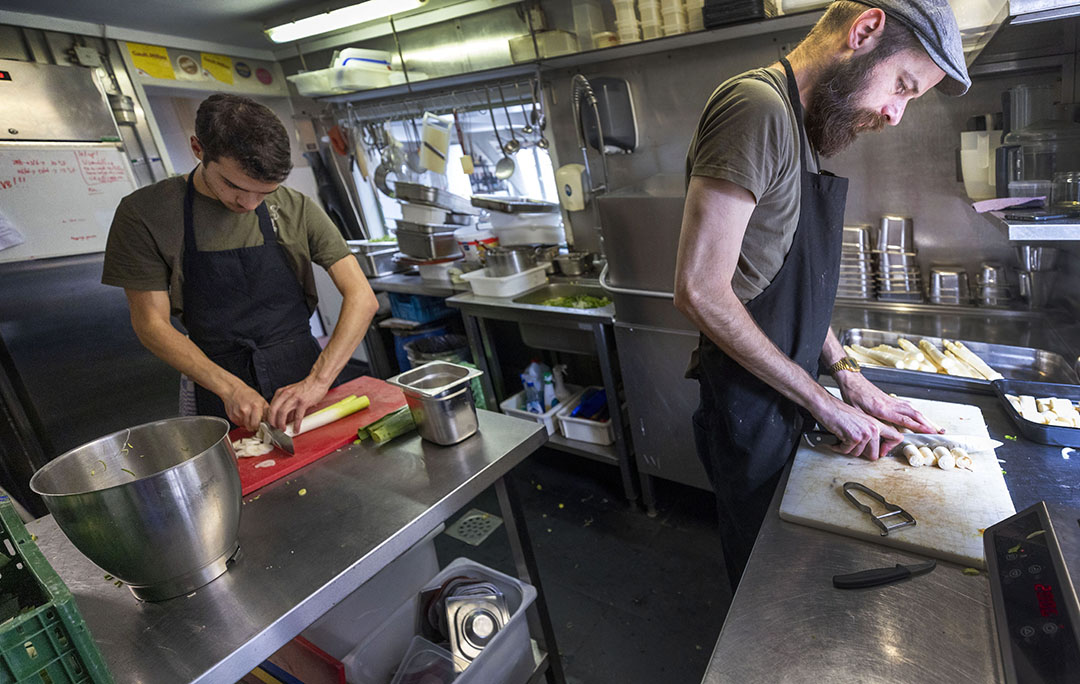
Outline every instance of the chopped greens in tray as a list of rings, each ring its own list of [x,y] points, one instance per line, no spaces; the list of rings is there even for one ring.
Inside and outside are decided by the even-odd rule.
[[[554,297],[540,302],[540,305],[545,306],[580,309],[587,309],[600,308],[608,305],[612,301],[607,297],[597,297],[589,295],[574,295],[572,296]]]
[[[372,243],[393,242],[397,242],[397,238],[396,235],[387,235],[379,238],[368,239],[370,240],[368,242]]]

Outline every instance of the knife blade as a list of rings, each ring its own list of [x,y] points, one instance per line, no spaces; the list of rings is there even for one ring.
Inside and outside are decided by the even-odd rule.
[[[295,455],[295,449],[293,439],[284,432],[272,426],[267,421],[261,421],[259,430],[261,438],[264,442],[268,440],[276,446],[291,455]]]
[[[958,448],[971,452],[993,451],[1003,443],[993,439],[976,435],[903,433],[903,443],[893,449],[890,453],[898,452],[905,443],[917,446],[927,446],[931,448],[942,446],[949,449]],[[840,443],[840,439],[831,433],[821,430],[812,430],[804,432],[804,437],[808,444],[814,447],[821,446],[833,446]]]
[[[871,569],[842,575],[834,575],[832,579],[833,586],[839,589],[852,589],[873,587],[892,583],[931,571],[936,567],[936,562],[932,560],[921,564],[907,565],[897,564],[893,567]]]

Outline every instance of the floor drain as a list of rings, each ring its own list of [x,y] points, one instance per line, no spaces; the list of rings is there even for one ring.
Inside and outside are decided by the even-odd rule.
[[[445,530],[446,535],[477,547],[496,529],[502,524],[502,518],[482,511],[478,509],[472,509]]]

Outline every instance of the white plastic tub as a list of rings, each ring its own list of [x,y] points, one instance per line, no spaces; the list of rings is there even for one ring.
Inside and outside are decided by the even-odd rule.
[[[382,87],[390,84],[390,71],[356,66],[333,67],[287,76],[287,79],[295,85],[300,95],[307,97],[316,97]]]
[[[549,435],[554,435],[559,432],[556,418],[556,414],[571,403],[575,405],[585,389],[567,383],[566,388],[571,394],[564,403],[557,404],[547,411],[539,414],[530,412],[524,408],[525,398],[525,391],[523,390],[517,393],[500,403],[500,409],[504,414],[540,423],[544,425]]]
[[[482,269],[461,275],[463,279],[470,284],[473,293],[479,296],[498,297],[510,297],[524,292],[539,286],[547,282],[546,266],[538,266],[513,275],[501,277],[488,277]]]
[[[426,588],[441,585],[450,578],[464,575],[491,582],[505,595],[511,616],[506,625],[490,642],[481,654],[454,680],[456,684],[525,684],[534,668],[530,638],[525,612],[537,597],[535,588],[519,580],[464,558],[458,558],[425,582],[414,584],[411,596],[362,643],[342,658],[349,684],[386,684],[408,649],[417,630],[418,600],[420,592]]]
[[[585,391],[584,389],[579,395],[568,401],[556,414],[560,432],[568,439],[603,445],[608,445],[614,443],[614,429],[610,418],[604,422],[569,416],[578,404]],[[585,389],[601,389],[599,386]]]

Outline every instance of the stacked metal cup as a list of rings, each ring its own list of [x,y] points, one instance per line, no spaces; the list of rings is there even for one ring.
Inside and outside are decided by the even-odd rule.
[[[960,266],[935,265],[930,267],[929,280],[929,300],[931,304],[948,305],[970,305],[970,295],[967,272]]]
[[[1020,268],[1018,275],[1020,296],[1028,307],[1035,309],[1046,308],[1050,302],[1057,273],[1054,269],[1059,253],[1057,249],[1030,245],[1018,245],[1016,250]]]
[[[923,301],[920,271],[918,264],[913,235],[913,222],[910,217],[890,216],[882,217],[873,254],[876,264],[875,282],[877,290],[877,298],[882,301],[918,303]]]
[[[985,262],[980,265],[980,270],[976,282],[975,298],[978,305],[984,307],[1006,307],[1011,305],[1014,299],[1013,291],[1008,282],[1005,268],[1002,264],[994,262]]]
[[[871,225],[852,225],[843,227],[843,238],[837,298],[871,300],[875,295],[873,263],[871,256]]]

